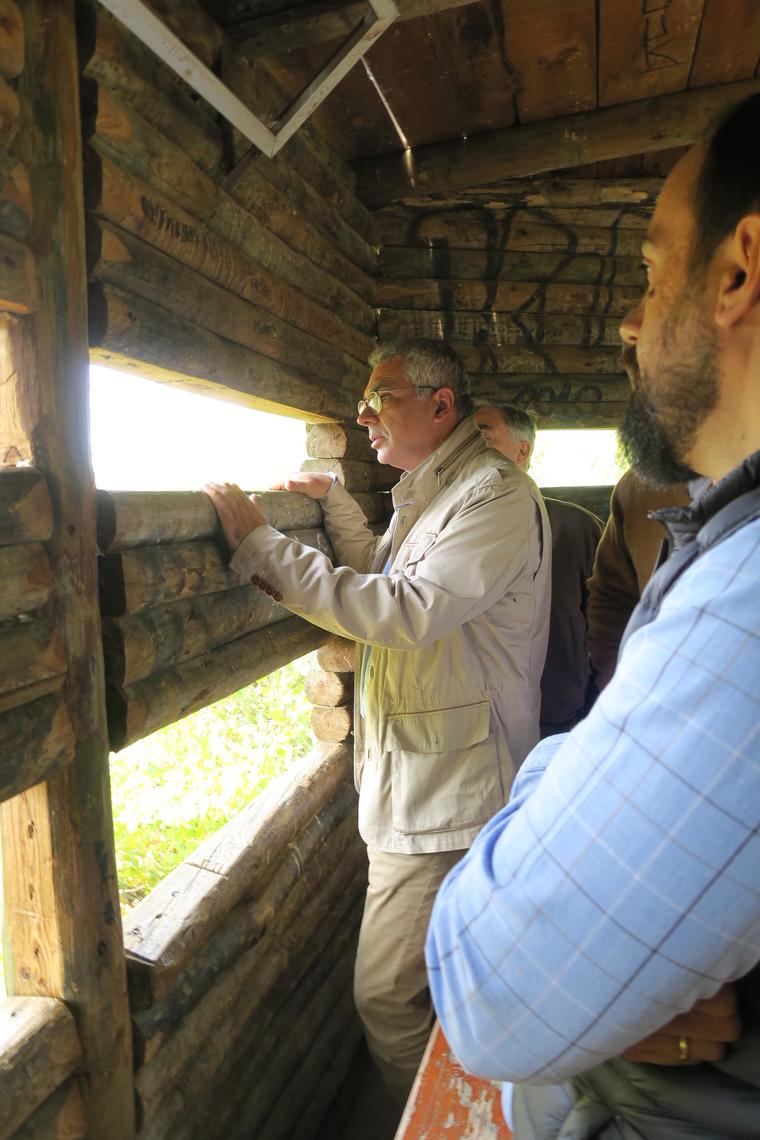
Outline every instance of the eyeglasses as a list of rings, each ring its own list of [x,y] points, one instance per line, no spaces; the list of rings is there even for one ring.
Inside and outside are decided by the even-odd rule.
[[[431,385],[419,385],[411,388],[404,386],[386,389],[376,389],[367,397],[359,400],[357,406],[359,415],[363,414],[368,407],[374,414],[379,414],[382,409],[384,402],[383,397],[388,393],[399,391],[408,391],[417,393],[422,390],[427,390],[436,391],[435,387]]]

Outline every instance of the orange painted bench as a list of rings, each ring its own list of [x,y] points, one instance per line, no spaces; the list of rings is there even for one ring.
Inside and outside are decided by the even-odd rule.
[[[512,1133],[504,1121],[501,1109],[501,1088],[499,1084],[472,1076],[464,1071],[453,1058],[440,1026],[436,1023],[394,1140],[512,1140]]]

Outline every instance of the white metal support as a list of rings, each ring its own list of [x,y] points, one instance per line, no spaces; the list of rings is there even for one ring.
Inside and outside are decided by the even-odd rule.
[[[331,61],[278,121],[278,130],[272,131],[212,72],[179,39],[141,0],[99,0],[108,10],[205,100],[268,157],[272,158],[399,15],[394,0],[369,0],[369,10],[357,29]]]

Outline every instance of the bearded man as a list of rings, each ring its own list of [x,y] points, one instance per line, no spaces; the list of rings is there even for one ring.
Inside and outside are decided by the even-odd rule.
[[[427,947],[431,987],[439,1017],[456,1056],[475,1073],[516,1083],[511,1103],[516,1140],[599,1140],[746,1139],[760,1134],[760,496],[760,94],[732,109],[708,137],[677,164],[664,187],[642,248],[649,281],[642,302],[620,327],[633,391],[621,435],[633,462],[656,483],[686,482],[699,473],[713,482],[692,507],[665,512],[676,551],[652,577],[629,624],[615,674],[587,718],[568,735],[543,741],[525,761],[508,806],[488,824],[463,862],[446,878],[435,907]],[[738,1019],[730,1004],[738,993]]]

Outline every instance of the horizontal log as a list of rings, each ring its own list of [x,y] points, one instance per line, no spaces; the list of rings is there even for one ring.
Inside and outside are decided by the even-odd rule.
[[[75,745],[73,730],[66,707],[58,693],[42,696],[0,714],[0,799],[6,800],[47,779],[73,761]]]
[[[147,5],[183,42],[207,67],[213,68],[217,62],[224,42],[223,34],[219,25],[204,9],[201,5],[193,4],[188,6],[185,0],[146,0]]]
[[[113,617],[131,614],[198,595],[207,595],[240,587],[240,577],[229,567],[229,555],[222,543],[212,540],[201,540],[193,542],[139,547],[103,555],[99,563],[101,609],[104,616]],[[320,550],[331,558],[332,550],[324,531],[316,528],[300,528],[288,533],[289,537]]]
[[[347,423],[308,424],[306,432],[306,449],[308,457],[318,459],[343,458],[373,461],[375,457],[369,442],[367,431]],[[368,375],[365,369],[365,382]]]
[[[491,374],[559,374],[619,377],[622,372],[620,349],[608,346],[581,347],[569,346],[543,345],[474,346],[463,342],[451,341],[452,345],[460,355],[475,387],[479,376]]]
[[[0,232],[22,241],[28,237],[29,227],[32,210],[31,191],[28,173],[25,167],[16,160],[14,156],[0,152]]]
[[[317,651],[317,661],[322,670],[338,672],[353,672],[355,667],[356,643],[345,638],[333,637]]]
[[[382,247],[380,257],[380,277],[395,280],[408,278],[425,279],[494,281],[583,284],[601,286],[612,285],[633,287],[643,290],[645,279],[640,257],[607,257],[592,253],[570,255],[528,252],[505,252],[497,249],[476,251],[432,247],[428,249],[400,247]]]
[[[214,283],[140,239],[103,222],[93,220],[89,234],[90,280],[105,282],[133,293],[231,341],[245,346],[302,374],[305,382],[312,375],[330,384],[359,389],[366,380],[366,367],[340,350],[298,329],[259,306]]]
[[[155,996],[151,1006],[133,1014],[133,1025],[137,1067],[152,1063],[158,1052],[207,994],[242,955],[257,947],[260,954],[267,955],[265,943],[276,943],[282,930],[299,925],[304,905],[318,893],[324,890],[337,866],[347,859],[358,859],[360,851],[356,827],[356,792],[346,782],[311,820],[276,865],[272,877],[255,899],[243,902],[226,915],[221,925],[174,978],[170,990]]]
[[[97,491],[97,529],[99,550],[103,553],[139,546],[170,542],[183,542],[220,536],[217,514],[208,496],[202,492]],[[320,527],[322,515],[318,502],[301,493],[262,491],[256,493],[258,503],[271,525],[283,531]]]
[[[342,459],[308,459],[301,464],[301,470],[335,474],[340,482],[351,492],[361,492],[387,490],[396,484],[401,474],[397,468],[378,463],[375,459],[365,462],[360,460]]]
[[[110,687],[107,692],[109,738],[112,750],[116,751],[149,734],[229,695],[283,666],[292,660],[315,650],[327,636],[324,631],[292,616],[286,620],[256,631],[123,688]]]
[[[353,674],[345,671],[327,671],[322,668],[309,673],[304,682],[304,689],[307,699],[314,705],[337,707],[349,704],[353,695]]]
[[[350,779],[353,757],[348,749],[339,746],[315,749],[272,782],[258,798],[196,849],[191,858],[168,874],[148,897],[134,907],[125,926],[125,945],[132,973],[142,964],[151,1001],[166,993],[175,980],[243,898],[257,898],[290,845],[298,839],[314,816],[319,814]]]
[[[0,1054],[4,1060],[0,1068],[0,1136],[11,1137],[61,1084],[75,1071],[81,1060],[81,1050],[73,1016],[63,1003],[52,998],[36,997],[8,997],[0,1000]]]
[[[44,541],[50,538],[53,532],[53,522],[52,509],[46,481],[39,472],[26,468],[0,468],[0,546],[16,544],[32,541]]]
[[[16,0],[0,0],[0,74],[6,78],[15,78],[23,71],[25,55],[25,43],[23,19],[20,8]]]
[[[541,491],[545,497],[557,499],[577,504],[597,515],[605,522],[609,514],[609,506],[610,496],[613,489],[611,485],[595,485],[593,486],[558,487],[542,487]]]
[[[642,290],[634,286],[533,282],[446,280],[413,279],[383,280],[378,284],[377,303],[380,308],[406,310],[434,310],[444,315],[454,312],[509,313],[575,316],[582,313],[620,317],[624,316],[638,305]]]
[[[585,404],[617,404],[625,401],[630,393],[630,384],[625,377],[604,376],[599,378],[582,375],[565,375],[558,377],[524,375],[507,379],[484,377],[472,385],[476,403],[482,406],[491,398],[526,406],[542,405],[548,407],[576,403]]]
[[[623,417],[627,406],[626,402],[607,401],[602,403],[591,403],[575,402],[568,404],[535,404],[531,406],[539,418],[538,426],[540,430],[567,429],[575,430],[588,429],[599,429],[614,430],[618,428]]]
[[[32,613],[40,608],[49,598],[54,580],[48,557],[42,545],[38,543],[25,543],[17,546],[0,547],[0,580],[2,587],[0,594],[0,622],[19,615]]]
[[[222,287],[255,304],[260,305],[276,316],[364,362],[373,342],[366,332],[360,332],[316,300],[255,259],[250,245],[246,250],[205,226],[147,183],[105,157],[99,157],[91,151],[88,156],[86,186],[88,193],[88,208],[99,216],[142,239]]]
[[[329,743],[340,743],[346,741],[351,736],[353,725],[353,712],[351,706],[337,707],[328,707],[317,705],[311,710],[310,719],[312,731],[317,740]]]
[[[699,140],[716,116],[730,105],[760,89],[760,78],[675,93],[472,136],[466,140],[415,147],[412,162],[402,153],[366,160],[358,165],[358,195],[373,209],[402,197],[411,198],[420,194],[441,193],[492,183],[505,178],[528,177],[548,171],[581,166],[588,163],[689,145]]]
[[[539,211],[499,209],[482,208],[450,211],[395,208],[377,214],[381,244],[392,246],[428,248],[432,245],[462,249],[496,249],[505,251],[560,252],[576,254],[593,253],[605,256],[638,256],[651,212],[634,209],[606,209]]]
[[[490,312],[476,313],[457,311],[444,312],[383,309],[379,314],[378,331],[381,340],[405,336],[430,338],[441,337],[447,340],[465,341],[474,346],[539,344],[595,346],[599,345],[620,346],[619,318],[593,315],[576,316],[533,314],[529,312],[510,314]]]
[[[35,261],[31,251],[24,245],[13,237],[0,233],[0,311],[25,315],[35,311],[38,301],[38,293]]]
[[[355,397],[335,387],[319,386],[294,370],[241,345],[236,344],[167,310],[109,285],[95,284],[90,291],[91,360],[220,398],[231,399],[230,392],[235,392],[236,402],[261,410],[307,418],[344,418],[355,408]]]
[[[7,699],[9,695],[30,686],[64,675],[67,667],[65,650],[61,631],[47,616],[30,620],[20,620],[7,622],[0,625],[0,696]]]
[[[323,1040],[315,1051],[315,1057],[324,1059],[327,1063],[320,1073],[315,1087],[308,1091],[308,1099],[300,1107],[297,1119],[292,1120],[292,1129],[289,1133],[290,1140],[312,1140],[341,1089],[354,1080],[353,1064],[364,1032],[355,1011],[349,1011],[347,1024],[342,1024],[336,1019],[331,1019],[331,1027],[335,1032],[335,1039],[327,1042]]]
[[[505,180],[483,187],[469,189],[461,194],[438,194],[401,200],[402,205],[411,205],[418,209],[469,209],[476,205],[482,205],[487,208],[536,209],[592,208],[597,207],[635,207],[653,209],[663,185],[663,178],[637,177],[627,179],[559,178]]]
[[[87,1129],[81,1091],[75,1074],[55,1091],[44,1103],[13,1135],[13,1140],[87,1140]]]
[[[361,509],[370,524],[383,523],[385,528],[393,513],[393,501],[390,493],[384,491],[380,492],[352,492],[351,496]]]

